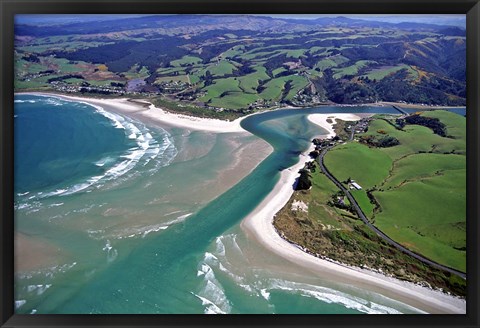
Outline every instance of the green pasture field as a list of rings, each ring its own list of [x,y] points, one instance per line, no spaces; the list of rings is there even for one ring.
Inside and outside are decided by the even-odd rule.
[[[17,79],[15,79],[14,84],[15,88],[22,89],[50,89],[52,88],[48,85],[47,80],[51,78],[57,77],[60,75],[50,75],[48,76],[44,76],[33,79],[29,81],[21,81]]]
[[[202,89],[206,91],[206,95],[199,99],[206,102],[215,98],[218,98],[222,93],[229,92],[242,92],[239,86],[239,81],[232,77],[228,78],[214,80],[214,84],[208,86]]]
[[[287,79],[284,82],[291,81],[291,88],[287,95],[285,96],[285,100],[292,100],[293,98],[299,91],[307,86],[309,82],[308,81],[304,76],[296,75],[292,75],[294,76],[286,76]]]
[[[332,195],[338,191],[337,187],[323,174],[320,171],[317,164],[316,172],[311,174],[312,187],[309,194],[305,195],[305,199],[299,199],[308,204],[308,215],[311,220],[317,224],[322,223],[325,225],[330,225],[338,229],[343,229],[346,227],[339,218],[341,218],[341,214],[345,214],[346,212],[337,208],[334,208],[326,205]],[[297,199],[301,195],[296,195]]]
[[[329,171],[340,181],[344,181],[350,178],[356,181],[364,189],[369,189],[376,185],[380,185],[383,180],[388,176],[392,163],[390,157],[380,150],[366,146],[357,142],[352,142],[337,146],[329,151],[324,158],[324,162]]]
[[[273,51],[268,51],[249,53],[247,52],[243,54],[238,56],[239,57],[245,60],[252,60],[258,57],[260,57],[263,59],[270,58],[277,55],[281,53],[281,50],[277,50]]]
[[[338,66],[338,65],[334,60],[329,58],[325,58],[325,59],[320,60],[316,63],[315,68],[318,68],[323,71],[323,70],[327,70],[326,69]]]
[[[309,49],[298,49],[292,50],[288,49],[290,50],[282,50],[281,53],[285,53],[288,57],[298,58],[303,57],[305,56],[305,52],[309,51],[307,50]]]
[[[407,183],[418,180],[419,181],[442,175],[445,171],[456,170],[465,170],[465,155],[447,154],[424,153],[422,154],[416,154],[402,158],[395,162],[392,170],[392,174],[390,178],[386,179],[384,184],[382,185],[382,189],[389,190],[397,187],[403,183]]]
[[[187,56],[184,56],[180,59],[171,61],[170,64],[175,67],[178,67],[184,65],[193,65],[198,64],[202,62],[202,59],[198,57],[186,55]]]
[[[285,82],[282,78],[276,78],[271,80],[264,84],[265,89],[260,93],[260,97],[267,100],[280,100],[282,93],[284,88]]]
[[[167,68],[159,68],[155,71],[157,71],[157,73],[164,75],[172,75],[178,72],[179,76],[181,74],[185,74],[185,68],[179,67],[169,67]]]
[[[371,203],[365,190],[366,189],[359,190],[353,189],[349,191],[355,199],[362,210],[366,217],[370,219],[373,217],[375,205]]]
[[[86,81],[83,79],[74,78],[70,78],[62,81],[69,84],[73,84],[78,85]]]
[[[47,70],[47,66],[38,63],[34,63],[26,61],[22,59],[19,58],[15,60],[15,68],[16,74],[18,74],[22,76],[28,74],[32,74],[39,73],[39,72]]]
[[[332,76],[336,79],[338,79],[346,75],[353,75],[357,74],[360,69],[365,67],[371,64],[375,64],[376,62],[375,61],[367,60],[359,60],[361,61],[357,61],[355,64],[343,68],[333,69],[336,73]]]
[[[446,125],[447,133],[448,136],[452,136],[457,139],[464,141],[466,140],[466,118],[460,115],[455,114],[444,110],[436,110],[432,111],[426,111],[421,114],[427,117],[437,118]]]
[[[276,75],[281,73],[287,71],[284,67],[280,67],[278,68],[277,68],[273,70],[272,69],[272,74],[274,78]]]
[[[372,193],[381,205],[381,212],[375,216],[375,225],[393,239],[414,251],[442,264],[464,271],[466,267],[466,254],[465,250],[466,244],[465,222],[466,214],[466,170],[447,170],[441,175],[415,182],[407,183],[400,187],[388,191]]]
[[[130,79],[147,78],[150,74],[150,73],[147,67],[144,66],[143,65],[139,71],[139,66],[140,65],[136,64],[130,68],[130,70],[124,73],[125,77],[130,80]]]
[[[206,71],[210,71],[211,74],[215,77],[221,77],[225,75],[232,74],[237,68],[235,65],[230,62],[226,60],[222,60],[214,63],[210,63],[207,67],[200,71],[200,75],[205,75]]]
[[[88,65],[92,65],[85,62],[77,61],[70,61],[66,59],[60,58],[48,58],[48,61],[53,64],[58,66],[58,70],[62,73],[80,73],[88,70]],[[81,68],[81,64],[86,65],[82,67]]]
[[[258,95],[254,94],[249,94],[242,92],[230,92],[222,97],[216,97],[211,100],[210,105],[217,107],[231,109],[239,109],[248,107],[248,105],[254,102],[259,99]]]
[[[400,145],[387,148],[375,148],[353,142],[335,147],[325,155],[325,165],[341,182],[350,177],[355,180],[365,189],[377,187],[372,193],[380,206],[374,211],[365,192],[352,190],[353,195],[366,215],[372,219],[375,225],[393,239],[414,251],[442,264],[464,271],[466,266],[466,236],[465,232],[466,208],[466,167],[465,146],[466,122],[465,117],[444,110],[424,111],[421,115],[437,118],[446,125],[448,137],[442,137],[433,133],[431,129],[417,125],[407,125],[400,131],[379,117],[370,122],[368,131],[365,135],[382,136],[386,134],[395,137],[400,141]]]
[[[159,77],[156,79],[154,84],[157,84],[163,82],[182,82],[189,83],[188,75],[179,75],[177,76]]]
[[[239,87],[247,93],[257,93],[256,90],[259,84],[259,81],[264,80],[266,80],[270,78],[266,73],[266,71],[265,67],[261,66],[256,66],[255,68],[255,72],[244,76],[240,77],[237,78],[239,82]]]
[[[238,55],[240,55],[244,53],[245,46],[241,45],[239,45],[233,47],[222,54],[224,58],[228,58],[226,57],[232,58]]]
[[[402,65],[392,66],[387,66],[374,69],[370,70],[365,74],[360,76],[363,77],[367,77],[371,80],[375,80],[379,81],[389,75],[398,71],[402,69],[407,69],[412,77],[412,78],[416,78],[417,72],[410,67],[412,66],[403,64]]]
[[[442,137],[433,133],[433,131],[429,128],[417,125],[407,125],[400,131],[384,120],[376,119],[370,122],[368,132],[363,135],[373,135],[378,137],[383,136],[378,132],[384,132],[388,135],[397,138],[401,144],[394,147],[385,148],[381,149],[392,158],[391,159],[396,161],[406,156],[415,155],[422,155],[423,153],[442,154],[451,153],[464,155],[466,151],[466,144],[465,140],[466,136],[466,121],[465,117],[443,110],[437,110],[433,111],[425,111],[420,115],[425,116],[438,118],[441,122],[445,122],[448,137]],[[448,156],[444,158],[457,158]]]
[[[193,86],[193,84],[197,84],[200,80],[200,77],[198,75],[190,74],[189,75],[190,82]]]
[[[337,67],[337,66],[347,62],[349,61],[349,59],[343,56],[339,55],[334,55],[336,56],[331,56],[318,61],[316,65],[315,64],[315,68],[318,68],[323,71],[329,68]],[[325,48],[325,49],[330,50],[330,48],[333,49],[333,47]]]

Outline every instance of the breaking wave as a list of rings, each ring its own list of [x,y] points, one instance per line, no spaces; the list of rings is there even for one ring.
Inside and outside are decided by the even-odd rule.
[[[85,104],[91,107],[95,108],[95,112],[107,118],[114,128],[124,130],[127,145],[133,143],[129,149],[118,157],[112,156],[107,156],[91,164],[104,169],[103,173],[92,176],[81,182],[70,186],[61,187],[48,191],[39,192],[34,195],[27,198],[28,192],[17,194],[15,209],[19,210],[32,207],[32,201],[48,198],[54,196],[65,196],[74,194],[80,192],[91,192],[93,189],[103,187],[106,183],[118,181],[118,178],[123,176],[128,179],[128,173],[138,165],[145,166],[151,162],[153,163],[152,167],[147,171],[151,174],[155,172],[158,168],[169,165],[177,154],[177,150],[173,143],[173,139],[168,132],[160,128],[154,132],[140,122],[104,110],[102,107],[79,101],[70,101],[53,97],[46,97],[44,101],[53,106],[61,106],[66,102],[78,104]],[[33,102],[29,100],[14,100],[17,102]]]
[[[225,293],[216,276],[221,274],[223,278],[227,278],[250,295],[265,303],[270,312],[274,313],[276,298],[272,298],[272,293],[294,294],[320,302],[329,304],[333,303],[368,314],[398,314],[403,313],[392,307],[379,304],[370,300],[331,288],[277,277],[273,274],[266,271],[259,272],[246,266],[239,268],[239,264],[232,265],[227,257],[232,254],[243,257],[243,253],[236,240],[237,234],[228,234],[216,238],[212,252],[206,252],[197,270],[197,277],[204,277],[203,288],[200,292],[194,295],[201,299],[205,309],[205,313],[230,313],[232,307]]]

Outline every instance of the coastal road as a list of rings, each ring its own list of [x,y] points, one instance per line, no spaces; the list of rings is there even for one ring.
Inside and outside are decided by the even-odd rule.
[[[347,188],[344,187],[327,169],[324,164],[324,156],[332,146],[324,148],[317,159],[323,173],[339,188],[343,191],[355,209],[359,218],[373,231],[380,237],[396,248],[405,253],[417,259],[423,263],[458,276],[466,280],[466,274],[460,271],[450,268],[438,263],[431,260],[409,250],[403,246],[393,240],[376,227],[370,223],[358,204]]]

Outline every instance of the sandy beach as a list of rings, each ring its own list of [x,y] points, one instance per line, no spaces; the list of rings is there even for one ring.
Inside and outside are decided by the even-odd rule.
[[[286,204],[293,193],[292,186],[295,180],[299,176],[298,172],[310,158],[307,154],[315,148],[312,144],[309,149],[301,155],[298,163],[292,167],[281,172],[280,179],[274,188],[260,204],[242,221],[241,226],[248,236],[260,242],[265,248],[289,261],[325,278],[373,291],[402,302],[429,313],[466,313],[466,301],[411,283],[405,282],[363,269],[348,267],[317,258],[303,251],[281,238],[277,233],[272,223],[274,215]],[[29,93],[38,95],[53,96],[100,106],[106,109],[175,127],[179,127],[216,133],[249,133],[240,126],[241,118],[231,122],[221,120],[197,118],[184,115],[169,113],[150,104],[130,101],[126,98],[116,99],[104,99],[77,97],[54,94],[38,93]],[[337,114],[311,114],[307,119],[329,131],[324,137],[335,136],[333,125],[336,119],[349,120],[359,120],[360,116],[347,113]],[[241,163],[240,158],[236,158],[235,162]],[[264,151],[262,159],[267,156]]]
[[[302,168],[306,162],[311,160],[307,154],[313,149],[313,146],[302,154],[298,163],[292,167],[281,172],[281,177],[270,194],[258,205],[252,213],[242,221],[241,226],[246,233],[258,241],[269,250],[296,265],[301,266],[315,273],[328,279],[381,293],[386,296],[397,300],[429,313],[466,313],[466,302],[456,297],[449,296],[444,293],[392,278],[366,270],[358,268],[348,267],[317,258],[301,250],[280,237],[272,224],[274,216],[288,201],[293,193],[292,185],[299,175],[298,170]],[[307,119],[327,130],[328,134],[321,137],[334,136],[333,123],[336,119],[349,120],[359,120],[359,116],[352,114],[311,114]],[[326,122],[329,117],[332,123]]]
[[[213,119],[201,118],[168,112],[149,103],[138,100],[132,101],[127,98],[117,98],[107,99],[82,97],[50,93],[32,92],[22,93],[27,94],[58,97],[63,99],[84,102],[101,107],[105,109],[123,113],[127,115],[134,115],[148,120],[165,124],[169,126],[185,128],[192,130],[196,130],[220,133],[250,133],[240,127],[241,118],[231,122],[217,119]]]

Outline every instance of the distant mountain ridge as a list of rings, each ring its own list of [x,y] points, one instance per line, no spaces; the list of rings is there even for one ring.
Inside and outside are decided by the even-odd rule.
[[[117,20],[106,20],[94,21],[90,19],[86,22],[66,23],[59,28],[57,23],[53,26],[46,26],[46,22],[32,30],[32,25],[19,24],[14,27],[17,36],[34,36],[38,37],[50,35],[85,34],[115,32],[151,28],[178,28],[192,26],[198,27],[203,26],[211,30],[216,26],[222,29],[228,29],[235,30],[239,29],[273,31],[284,32],[290,29],[301,31],[311,30],[315,27],[337,26],[388,28],[427,30],[438,32],[444,31],[458,35],[463,32],[461,28],[452,28],[451,26],[412,22],[392,23],[380,21],[366,20],[341,16],[337,17],[323,17],[315,19],[302,19],[276,18],[265,16],[239,15],[154,15],[130,18],[121,18]]]
[[[17,68],[18,88],[51,88],[55,90],[81,93],[122,94],[134,92],[161,97],[175,104],[182,101],[209,115],[246,114],[258,109],[289,105],[305,107],[323,103],[353,104],[386,101],[417,103],[433,105],[464,105],[466,100],[466,31],[458,27],[418,22],[388,22],[342,16],[308,19],[246,15],[152,15],[109,20],[90,21],[48,26],[15,25],[15,43]]]

